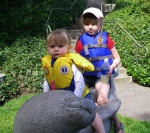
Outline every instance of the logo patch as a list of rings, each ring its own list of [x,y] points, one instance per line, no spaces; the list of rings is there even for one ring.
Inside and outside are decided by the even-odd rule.
[[[47,67],[45,65],[44,68],[44,73],[47,77],[49,75],[49,71]]]
[[[69,73],[69,68],[66,66],[62,66],[60,69],[61,74],[65,75]]]

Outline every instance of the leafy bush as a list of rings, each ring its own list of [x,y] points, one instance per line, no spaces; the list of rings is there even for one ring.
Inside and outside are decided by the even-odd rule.
[[[41,58],[47,53],[45,47],[45,40],[34,37],[30,37],[26,38],[20,38],[15,41],[12,45],[11,47],[4,48],[1,58],[3,61],[2,70],[0,70],[0,74],[3,71],[6,75],[4,82],[0,85],[0,103],[2,103],[6,100],[10,99],[24,93],[39,92],[42,90],[43,76],[42,68],[41,63]]]
[[[132,76],[134,81],[137,82],[142,85],[146,86],[150,86],[150,45],[149,41],[150,31],[150,19],[149,15],[150,11],[150,1],[146,0],[136,0],[132,1],[128,0],[124,0],[125,4],[120,0],[117,4],[116,10],[111,12],[111,13],[106,16],[106,20],[113,20],[111,19],[118,21],[129,33],[131,35],[141,44],[141,46],[147,47],[149,51],[147,57],[145,58],[141,57],[147,52],[143,48],[139,47],[137,51],[137,46],[135,45],[133,41],[125,36],[122,31],[118,30],[118,27],[115,29],[117,33],[115,37],[116,45],[116,46],[121,57],[123,66],[125,66],[127,70],[128,74]],[[137,64],[136,56],[137,52],[139,56],[138,62]],[[109,31],[113,27],[106,26],[107,30]]]
[[[18,37],[23,35],[26,36],[45,36],[46,34],[46,29],[45,25],[51,10],[54,8],[69,9],[72,5],[74,2],[74,0],[44,0],[24,1],[16,0],[14,1],[8,1],[8,6],[5,5],[5,1],[0,1],[0,13],[1,11],[0,22],[1,31],[0,35],[1,37],[1,42],[3,42],[8,45],[7,46],[11,45],[13,41],[15,41]],[[77,0],[77,1],[73,7],[69,10],[53,10],[49,20],[48,23],[52,28],[53,29],[63,27],[65,27],[72,23],[75,18],[76,15],[80,15],[86,6],[86,0]]]

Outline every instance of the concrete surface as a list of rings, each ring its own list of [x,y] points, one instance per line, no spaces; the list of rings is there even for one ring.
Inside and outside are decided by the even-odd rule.
[[[119,82],[121,83],[115,83],[116,88],[116,92],[118,97],[121,101],[121,106],[118,112],[118,114],[122,114],[120,115],[125,116],[139,120],[145,121],[149,121],[150,123],[150,87],[144,87],[137,84],[133,82],[129,83]]]

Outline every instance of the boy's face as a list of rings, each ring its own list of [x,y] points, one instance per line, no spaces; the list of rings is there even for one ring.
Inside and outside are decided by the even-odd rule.
[[[88,23],[84,24],[83,23],[83,27],[85,31],[86,32],[90,35],[95,36],[97,33],[100,27],[100,22],[99,24],[98,20],[93,20]]]
[[[48,44],[47,47],[47,49],[49,53],[53,58],[57,58],[61,56],[63,56],[67,54],[69,47],[69,45],[65,44]]]

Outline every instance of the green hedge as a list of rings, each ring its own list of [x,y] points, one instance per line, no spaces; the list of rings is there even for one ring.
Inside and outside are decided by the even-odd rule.
[[[9,46],[13,43],[13,41],[20,36],[45,36],[46,34],[46,29],[45,25],[51,10],[54,8],[69,9],[72,5],[72,8],[69,10],[53,10],[49,20],[49,23],[52,28],[53,29],[61,27],[65,27],[71,24],[74,20],[76,15],[80,15],[85,8],[86,6],[86,0],[76,0],[78,2],[76,2],[73,7],[72,4],[73,4],[75,0],[40,0],[33,1],[25,0],[23,1],[17,0],[13,1],[8,1],[8,6],[5,5],[5,1],[0,1],[0,10],[1,14],[0,18],[0,24],[1,30],[0,34],[1,38],[0,43],[1,48],[4,48],[6,45]]]
[[[122,37],[123,32],[122,32],[116,29],[118,28],[117,26],[115,30],[117,31],[115,42],[116,40],[116,46],[121,57],[122,62],[123,66],[127,69],[128,74],[132,76],[134,81],[142,85],[146,86],[150,86],[150,41],[149,43],[150,37],[150,9],[150,1],[146,0],[136,0],[132,1],[128,0],[120,0],[117,4],[116,9],[106,16],[106,20],[115,20],[119,22],[129,33],[131,35],[141,44],[141,46],[147,47],[149,51],[147,57],[141,57],[146,53],[143,48],[139,48],[136,52],[136,45],[134,45],[133,41],[132,41],[124,36]],[[136,55],[135,57],[137,51],[140,54],[138,62],[137,64]],[[107,27],[108,32],[111,28],[112,27]]]
[[[2,69],[6,76],[4,81],[3,82],[0,86],[0,103],[3,103],[4,101],[25,93],[38,92],[42,91],[43,77],[43,73],[41,63],[41,58],[46,54],[47,54],[45,47],[45,39],[41,39],[34,37],[29,37],[27,38],[20,38],[14,42],[12,47],[8,47],[4,49],[1,57],[3,61]]]

